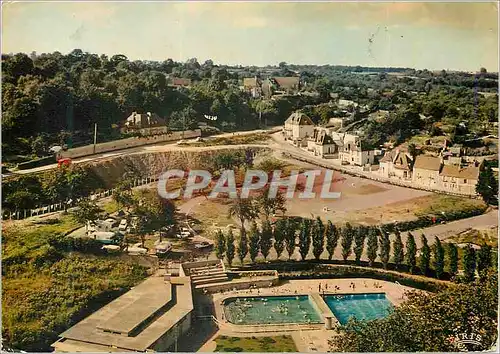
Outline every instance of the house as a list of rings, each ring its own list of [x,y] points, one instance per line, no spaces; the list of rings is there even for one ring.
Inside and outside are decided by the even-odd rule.
[[[476,195],[476,185],[478,181],[481,165],[477,166],[473,165],[462,168],[458,165],[444,165],[439,175],[441,185],[444,190],[455,193],[470,195]]]
[[[243,81],[243,90],[251,94],[253,98],[261,97],[262,93],[262,81],[259,77],[255,77],[253,78],[244,78]]]
[[[312,137],[314,133],[315,127],[313,122],[308,116],[303,113],[299,112],[293,112],[290,116],[285,122],[283,132],[286,140],[290,140],[294,144],[303,146],[307,144],[307,138]]]
[[[312,138],[309,139],[307,143],[307,149],[312,152],[315,156],[335,158],[335,154],[339,155],[338,154],[338,147],[335,143],[333,139],[326,130],[323,129],[319,130],[315,130]]]
[[[362,150],[361,139],[359,136],[350,134],[345,134],[343,140],[343,145],[339,152],[339,157],[342,164],[348,164],[358,166],[364,166],[368,164],[373,164],[374,160],[374,150]]]
[[[412,159],[411,155],[407,152],[397,149],[395,150],[387,151],[379,162],[379,168],[378,173],[387,178],[394,178],[406,180],[411,180],[413,159]]]
[[[439,186],[439,182],[440,180],[439,176],[441,169],[442,162],[441,158],[432,156],[420,155],[416,157],[413,169],[412,182],[418,185],[425,187],[435,188]]]
[[[265,96],[269,97],[273,95],[278,94],[296,93],[300,88],[300,77],[271,77],[267,79],[262,83],[262,91]]]
[[[160,117],[155,113],[148,112],[144,114],[136,113],[138,112],[134,112],[126,119],[124,124],[127,129],[139,129],[157,127],[166,125],[166,121]]]
[[[455,165],[460,166],[462,162],[462,158],[463,152],[464,150],[462,145],[460,145],[456,144],[448,148],[445,145],[445,147],[441,153],[441,155],[443,159],[443,163],[446,165]]]

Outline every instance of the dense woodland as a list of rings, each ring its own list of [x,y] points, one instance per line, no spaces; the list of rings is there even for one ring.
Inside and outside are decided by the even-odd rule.
[[[498,114],[498,96],[494,94],[486,98],[481,92],[497,93],[498,73],[489,73],[483,68],[475,74],[442,71],[436,72],[403,68],[375,68],[336,66],[302,66],[284,63],[271,67],[231,67],[215,64],[210,60],[200,63],[194,58],[182,63],[168,59],[162,62],[132,61],[119,54],[111,56],[92,54],[76,49],[66,55],[58,53],[2,55],[2,146],[4,161],[18,161],[44,155],[52,144],[82,145],[91,142],[94,123],[98,123],[98,140],[103,141],[120,138],[118,126],[131,112],[154,112],[165,118],[172,129],[195,126],[206,114],[219,116],[214,125],[225,131],[256,128],[264,121],[270,124],[281,124],[293,110],[303,109],[318,123],[340,114],[330,94],[337,93],[339,98],[350,99],[368,107],[371,112],[380,109],[391,110],[391,118],[382,122],[371,122],[365,127],[371,143],[378,144],[390,139],[400,142],[423,130],[430,132],[435,125],[443,124],[451,134],[459,123],[465,121],[472,133],[481,133],[488,129],[488,122],[496,121]],[[286,96],[270,100],[252,98],[240,89],[242,77],[264,76],[301,76],[302,91],[315,93],[311,95]],[[168,76],[188,78],[194,82],[190,88],[175,88],[168,85]],[[364,118],[354,110],[355,118]]]

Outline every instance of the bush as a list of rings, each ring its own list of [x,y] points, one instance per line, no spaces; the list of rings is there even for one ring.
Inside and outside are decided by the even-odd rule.
[[[273,262],[265,264],[262,263],[244,268],[263,269],[267,268],[277,270],[281,279],[287,280],[292,279],[312,279],[316,278],[327,279],[352,278],[367,278],[395,282],[414,288],[433,292],[437,292],[448,287],[445,282],[421,276],[415,276],[394,271],[385,271],[380,269],[358,266],[316,263],[309,261],[304,261],[300,262]]]

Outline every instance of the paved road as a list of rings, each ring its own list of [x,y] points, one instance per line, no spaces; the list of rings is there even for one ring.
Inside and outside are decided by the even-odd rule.
[[[187,146],[178,146],[175,141],[173,142],[167,142],[156,144],[147,145],[131,148],[118,150],[72,159],[73,164],[95,161],[112,157],[115,157],[127,154],[127,155],[148,152],[176,151],[180,150],[193,151],[211,150],[215,149],[227,148],[228,146],[191,147]],[[268,132],[277,128],[271,128],[267,130],[262,129],[232,133],[224,133],[212,136],[209,138],[218,138],[249,135],[251,134]],[[57,168],[58,164],[52,164],[30,169],[16,171],[12,174],[24,174],[35,173]],[[192,142],[196,139],[185,139],[186,142]],[[233,147],[236,145],[229,145]]]

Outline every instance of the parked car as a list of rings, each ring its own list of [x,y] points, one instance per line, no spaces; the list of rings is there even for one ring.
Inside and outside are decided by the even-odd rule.
[[[128,223],[126,219],[122,219],[119,224],[118,229],[121,231],[125,231],[127,229]]]
[[[212,244],[206,241],[202,241],[202,242],[196,244],[193,246],[197,249],[200,249],[207,248],[212,246]]]

